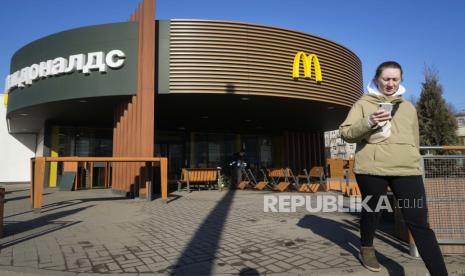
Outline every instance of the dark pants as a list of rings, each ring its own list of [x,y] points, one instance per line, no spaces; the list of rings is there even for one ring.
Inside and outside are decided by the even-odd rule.
[[[404,219],[414,239],[419,253],[431,275],[448,275],[443,258],[434,233],[428,224],[426,199],[423,181],[421,176],[377,176],[357,174],[356,179],[361,191],[363,200],[369,195],[373,196],[366,204],[374,211],[372,212],[362,209],[360,225],[361,242],[362,246],[372,246],[375,233],[379,222],[380,212],[375,212],[380,196],[386,195],[388,184],[400,205]]]

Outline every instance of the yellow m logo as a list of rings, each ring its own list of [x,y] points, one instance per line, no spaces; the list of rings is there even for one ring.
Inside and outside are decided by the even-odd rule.
[[[305,52],[299,51],[295,56],[293,64],[293,69],[292,76],[295,80],[299,78],[299,73],[300,61],[304,62],[303,63],[304,69],[304,77],[310,79],[311,77],[311,72],[312,64],[314,65],[315,77],[316,82],[318,82],[318,83],[322,81],[322,74],[320,64],[318,58],[315,54],[311,54],[307,56]]]

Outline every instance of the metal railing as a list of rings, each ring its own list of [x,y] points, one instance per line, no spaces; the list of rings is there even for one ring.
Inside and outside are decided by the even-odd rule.
[[[141,162],[145,163],[145,168],[147,168],[150,172],[154,166],[154,163],[158,163],[160,170],[160,179],[162,199],[165,203],[167,200],[167,193],[168,179],[167,175],[168,167],[166,157],[36,157],[31,159],[31,200],[32,206],[35,210],[40,211],[42,204],[42,198],[45,175],[45,167],[46,162],[109,162],[113,163],[126,162],[124,163],[133,162]],[[146,183],[146,188],[147,200],[151,200],[153,177],[153,173],[147,173],[145,181]]]
[[[421,160],[428,212],[428,218],[430,226],[435,233],[439,244],[443,253],[460,253],[452,247],[459,245],[462,249],[465,244],[465,146],[422,146],[419,150],[426,151]],[[410,255],[418,257],[418,252],[412,237],[409,232]]]

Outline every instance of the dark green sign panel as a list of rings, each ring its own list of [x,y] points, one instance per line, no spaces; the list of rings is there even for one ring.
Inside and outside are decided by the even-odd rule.
[[[8,112],[26,107],[49,102],[95,97],[130,95],[134,95],[136,90],[137,46],[137,23],[130,22],[84,27],[54,34],[30,43],[16,52],[12,59],[10,75],[27,68],[33,70],[28,72],[29,75],[37,75],[39,63],[62,58],[70,65],[72,62],[70,56],[79,55],[83,56],[87,59],[96,55],[89,55],[89,53],[102,52],[104,63],[106,53],[124,53],[124,57],[116,55],[114,59],[108,60],[109,64],[122,64],[113,68],[107,65],[104,73],[96,69],[86,73],[77,69],[64,73],[35,78],[30,85],[23,83],[24,87],[14,87],[10,89],[8,105]],[[90,64],[96,64],[95,60]]]

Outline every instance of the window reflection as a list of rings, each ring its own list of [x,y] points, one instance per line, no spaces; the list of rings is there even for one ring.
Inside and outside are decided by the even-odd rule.
[[[253,135],[224,134],[214,133],[192,133],[190,147],[191,145],[190,167],[205,168],[212,168],[217,167],[228,168],[229,164],[233,159],[234,154],[242,149],[246,152],[246,161],[252,169],[257,169],[260,167],[268,167],[272,166],[272,137]]]
[[[90,156],[101,157],[112,156],[112,129],[75,127],[59,127],[59,146],[58,150],[59,156]]]

